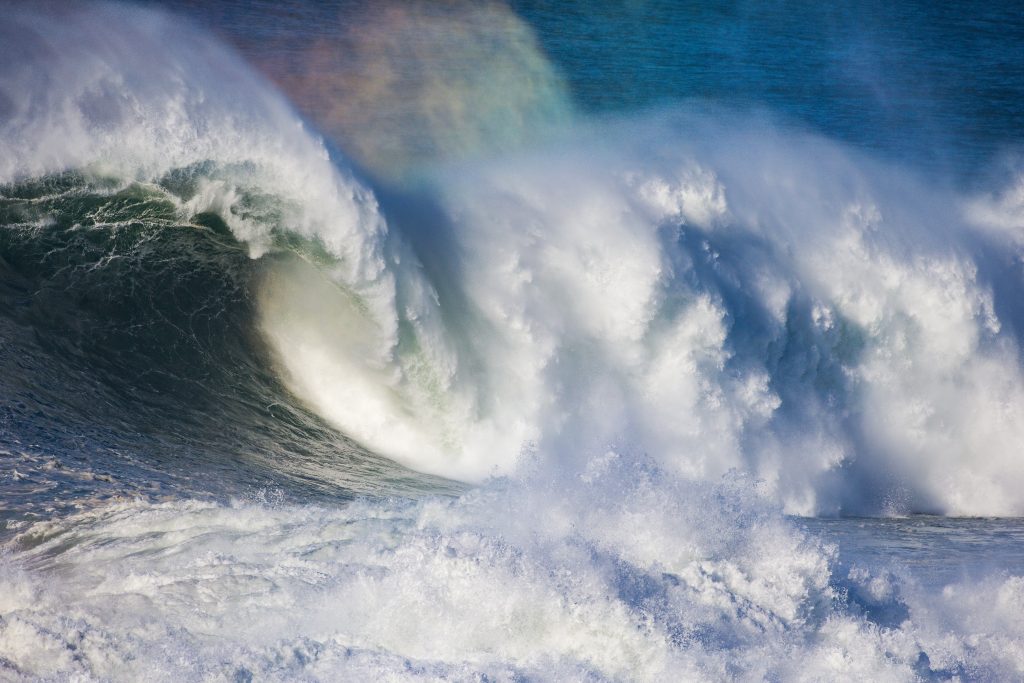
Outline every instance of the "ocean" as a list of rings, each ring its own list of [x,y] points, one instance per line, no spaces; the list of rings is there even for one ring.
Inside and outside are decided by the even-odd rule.
[[[1024,679],[1024,71],[1024,9],[1011,3],[847,2],[675,3],[502,0],[8,2],[0,6],[0,679],[16,681],[1007,681]]]

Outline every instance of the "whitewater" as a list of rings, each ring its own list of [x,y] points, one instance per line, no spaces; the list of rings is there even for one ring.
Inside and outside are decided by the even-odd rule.
[[[604,116],[582,111],[525,22],[504,4],[393,5],[335,52],[314,45],[307,77],[284,94],[230,46],[188,20],[162,9],[95,2],[70,7],[13,3],[0,14],[0,493],[0,677],[12,680],[808,680],[1013,680],[1024,677],[1024,532],[1024,354],[1024,175],[1011,168],[981,188],[913,168],[761,110],[694,100]],[[414,29],[415,90],[376,59],[382,40],[398,51]],[[334,82],[334,59],[350,58],[357,73]],[[480,78],[447,68],[445,60],[476,64]]]

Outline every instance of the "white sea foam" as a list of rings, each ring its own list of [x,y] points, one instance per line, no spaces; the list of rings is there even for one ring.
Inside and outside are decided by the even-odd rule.
[[[826,141],[781,132],[761,135],[748,120],[713,125],[697,114],[606,126],[552,151],[442,172],[431,186],[444,217],[417,229],[438,237],[416,244],[426,262],[443,264],[398,313],[412,330],[408,356],[399,344],[392,383],[396,404],[373,438],[355,401],[347,351],[338,351],[323,321],[339,319],[324,296],[302,314],[297,291],[280,319],[272,308],[264,320],[296,392],[347,431],[416,468],[470,479],[516,471],[524,448],[543,451],[576,470],[607,444],[625,443],[649,453],[669,469],[691,478],[714,480],[733,467],[756,474],[791,513],[929,510],[960,514],[1021,514],[1024,466],[1018,455],[1024,427],[1017,410],[1024,398],[1016,321],[1015,282],[995,270],[1009,243],[974,224],[963,203],[923,184],[907,173],[871,161]],[[418,274],[406,259],[398,286]]]
[[[575,680],[915,680],[919,675],[1011,680],[1024,674],[1020,577],[949,586],[938,596],[886,575],[851,571],[851,586],[863,594],[849,606],[830,583],[831,550],[789,527],[742,478],[716,485],[664,484],[663,474],[609,454],[603,470],[572,487],[495,483],[457,499],[401,503],[357,503],[343,509],[178,503],[113,505],[29,528],[12,542],[0,572],[0,667],[9,677],[138,680],[330,680],[361,676],[381,680],[514,679]],[[903,619],[880,625],[859,614],[856,603],[903,612]]]
[[[277,95],[216,43],[152,12],[97,5],[48,22],[23,8],[6,17],[28,55],[0,66],[3,180],[80,167],[150,183],[172,170],[212,160],[194,195],[179,201],[183,219],[215,211],[258,258],[285,232],[316,240],[331,259],[269,258],[258,296],[259,324],[292,391],[348,435],[414,468],[485,483],[457,499],[361,502],[339,509],[189,503],[109,505],[31,527],[8,546],[0,576],[0,667],[13,677],[169,680],[498,678],[681,680],[909,680],[920,674],[1013,678],[1022,676],[1021,581],[1013,577],[951,587],[938,598],[859,570],[845,578],[860,594],[850,603],[835,587],[832,551],[795,531],[779,513],[916,511],[1007,515],[1024,513],[1024,438],[1019,279],[1004,263],[1019,250],[1015,191],[968,201],[822,139],[777,130],[751,118],[679,112],[591,126],[544,150],[419,172],[416,188],[391,188],[383,213],[371,191],[336,165]],[[857,611],[870,602],[907,616],[886,624]],[[245,203],[254,191],[273,198],[276,213],[256,216]]]
[[[213,161],[218,170],[216,177],[200,178],[196,194],[182,206],[183,218],[209,210],[222,214],[238,238],[248,243],[254,257],[263,254],[268,246],[267,222],[248,220],[238,203],[244,191],[254,191],[277,197],[278,222],[286,229],[307,236],[318,235],[340,260],[335,275],[366,290],[367,297],[389,289],[381,246],[386,228],[372,193],[329,157],[322,141],[308,131],[283,98],[231,51],[195,28],[162,13],[111,3],[85,3],[70,7],[19,5],[6,8],[2,23],[4,58],[0,71],[0,181],[5,182],[73,169],[131,181],[154,182],[173,170]]]
[[[291,389],[351,437],[415,469],[471,480],[514,473],[529,452],[576,472],[609,445],[627,444],[684,477],[714,481],[733,467],[751,473],[792,513],[928,510],[961,514],[1022,514],[1024,421],[1016,417],[1024,396],[1018,336],[1024,329],[1004,254],[1019,251],[1016,190],[968,201],[824,140],[783,131],[749,117],[676,113],[592,126],[545,150],[418,174],[420,211],[404,206],[414,200],[393,191],[390,230],[371,191],[336,166],[278,95],[214,41],[156,13],[102,5],[66,11],[62,22],[47,22],[28,9],[11,13],[27,58],[4,65],[4,178],[81,166],[146,179],[211,159],[216,165],[181,208],[184,216],[217,211],[257,258],[272,245],[272,229],[315,239],[334,257],[332,265],[274,262],[260,291],[261,325]],[[274,211],[262,216],[243,202],[253,192],[274,198]],[[139,44],[153,46],[145,59],[134,56]]]

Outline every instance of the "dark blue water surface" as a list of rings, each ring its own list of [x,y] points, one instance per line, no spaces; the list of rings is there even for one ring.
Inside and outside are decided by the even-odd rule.
[[[1024,137],[1024,4],[1012,2],[933,3],[919,0],[895,3],[873,0],[857,2],[673,2],[666,0],[597,3],[577,0],[556,3],[516,0],[509,5],[532,29],[544,51],[569,86],[574,103],[585,113],[620,113],[696,100],[769,114],[784,122],[816,131],[934,175],[948,175],[967,185],[1015,155]],[[300,3],[170,0],[165,4],[224,35],[263,65],[284,60],[317,39],[331,39],[343,26],[357,30],[363,3],[344,1]]]
[[[609,9],[595,9],[591,3],[521,3],[522,10],[571,83],[575,95],[585,107],[595,110],[618,110],[691,98],[728,102],[740,107],[764,107],[829,135],[915,163],[968,169],[1020,141],[1024,124],[1024,11],[1019,3],[985,3],[869,2],[746,2],[734,3],[662,2],[608,3]]]

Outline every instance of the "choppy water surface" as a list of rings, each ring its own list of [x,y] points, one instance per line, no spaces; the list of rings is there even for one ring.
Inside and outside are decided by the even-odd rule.
[[[652,2],[596,7],[579,3],[168,3],[9,3],[0,16],[0,678],[24,680],[1012,680],[1024,677],[1024,302],[1024,178],[1019,171],[1024,73],[1022,14],[1012,6],[738,4],[722,9]]]
[[[799,524],[813,533],[837,544],[841,566],[845,568],[861,566],[901,573],[914,578],[930,590],[940,590],[947,585],[983,578],[989,575],[1016,575],[1024,565],[1024,521],[1018,518],[960,518],[916,516],[907,518],[800,518]]]

